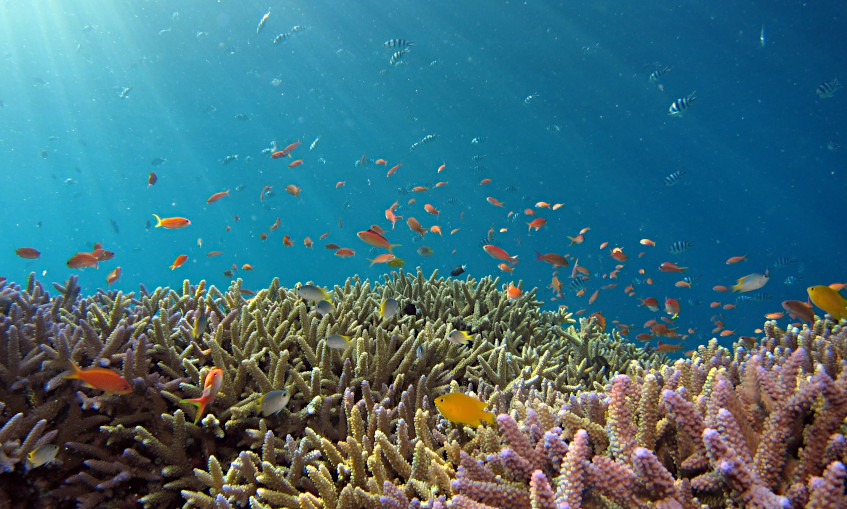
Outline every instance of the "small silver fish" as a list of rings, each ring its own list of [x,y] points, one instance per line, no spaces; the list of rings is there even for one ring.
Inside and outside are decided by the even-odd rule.
[[[326,299],[326,300],[333,301],[325,289],[309,284],[305,285],[301,285],[296,291],[297,295],[303,299],[309,301],[318,301]]]
[[[312,151],[314,149],[321,137],[319,136],[315,138],[315,140],[310,144],[309,149],[309,151]]]
[[[331,313],[335,310],[333,304],[327,300],[322,300],[318,302],[315,308],[320,316],[324,316]]]
[[[287,389],[270,391],[261,397],[259,401],[260,410],[263,416],[275,415],[285,408],[290,399],[291,395]]]
[[[264,15],[263,15],[258,24],[256,31],[258,35],[262,30],[270,15],[271,10],[270,6],[268,10]]]
[[[350,336],[344,336],[337,334],[332,334],[326,338],[326,344],[331,348],[339,350],[343,350],[347,348],[352,345],[352,340],[351,342]]]
[[[449,334],[447,338],[448,341],[455,344],[464,346],[472,342],[472,336],[466,332],[458,330],[455,330]]]
[[[52,461],[59,451],[59,446],[55,444],[44,444],[27,454],[27,459],[29,462],[31,468],[37,468]]]

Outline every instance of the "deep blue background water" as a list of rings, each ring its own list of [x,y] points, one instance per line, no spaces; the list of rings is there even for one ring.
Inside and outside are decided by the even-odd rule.
[[[572,254],[594,274],[581,299],[568,290],[564,304],[637,325],[656,317],[621,290],[636,279],[637,297],[676,297],[683,303],[677,326],[696,329],[685,349],[711,338],[711,302],[734,303],[735,296],[710,290],[752,272],[772,271],[765,302],[742,302],[722,318],[728,328],[747,335],[786,299],[806,299],[806,286],[843,281],[847,231],[844,227],[845,149],[828,150],[827,143],[842,144],[847,90],[820,100],[815,87],[838,76],[844,80],[844,2],[389,2],[270,2],[271,14],[261,34],[255,29],[269,2],[59,1],[5,1],[0,8],[0,155],[4,218],[0,224],[0,275],[19,282],[34,270],[45,284],[77,273],[86,293],[105,287],[106,274],[120,264],[124,276],[113,286],[126,291],[203,280],[227,288],[226,268],[250,262],[254,272],[237,271],[246,288],[259,289],[277,275],[285,286],[308,280],[331,286],[354,274],[379,280],[386,266],[367,264],[378,253],[355,237],[372,223],[388,227],[383,211],[398,199],[398,215],[442,226],[445,236],[427,235],[423,243],[401,222],[388,236],[407,265],[443,273],[462,263],[472,276],[502,275],[501,282],[522,280],[524,289],[538,286],[548,308],[564,302],[550,300],[551,266],[534,260],[536,251]],[[493,241],[522,260],[513,274],[503,274],[479,246],[491,227],[509,229]],[[71,270],[64,264],[74,252],[89,250],[98,241],[117,254],[97,270]],[[607,241],[630,256],[613,289],[603,290],[591,307],[586,300],[616,263],[599,245]],[[299,139],[303,166],[293,170],[262,152],[274,139],[281,147]],[[540,200],[567,204],[559,210],[536,209],[549,223],[539,232],[527,233],[523,211]],[[188,216],[193,225],[183,230],[147,229],[152,214]],[[696,283],[689,290],[673,287],[679,277],[656,270],[663,260],[687,266]],[[416,41],[401,65],[388,65],[392,52],[382,42],[393,37]],[[698,98],[681,119],[667,116],[671,102],[696,90]],[[389,179],[383,166],[353,166],[362,155],[404,165]],[[355,249],[357,256],[343,260],[322,247],[327,241]],[[42,250],[41,259],[24,261],[13,253],[21,245]],[[694,247],[679,256],[667,252],[673,241],[693,241]],[[590,226],[585,244],[569,247],[567,238]],[[408,189],[444,180],[450,185],[419,194]],[[265,242],[257,238],[278,216],[282,224]],[[678,185],[665,186],[664,177],[677,170],[686,171]],[[301,201],[283,192],[287,183],[302,186]],[[228,189],[233,195],[207,206],[208,195]],[[410,153],[409,147],[429,133],[439,137]],[[647,76],[665,65],[671,67],[658,84]],[[176,271],[167,267],[183,252],[190,260]],[[727,267],[726,258],[745,254],[749,261]],[[424,243],[436,253],[425,259],[414,251]],[[442,210],[438,219],[423,211],[424,202]],[[304,26],[276,46],[274,36]],[[786,267],[773,267],[779,257],[797,258]],[[658,242],[654,249],[637,244],[645,236]],[[504,202],[502,210],[485,202],[488,195]],[[147,188],[149,171],[159,174],[157,185]],[[296,245],[283,248],[282,234],[289,234]],[[260,191],[269,184],[274,192],[260,202]],[[313,250],[302,246],[306,235],[316,241]],[[225,165],[220,161],[235,153],[239,160]],[[567,285],[568,268],[558,274]],[[225,254],[207,259],[211,249]]]

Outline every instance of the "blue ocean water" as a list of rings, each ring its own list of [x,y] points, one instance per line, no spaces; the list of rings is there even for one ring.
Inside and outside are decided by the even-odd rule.
[[[0,158],[4,213],[0,228],[0,275],[18,282],[34,271],[44,284],[78,274],[85,294],[106,287],[106,275],[119,265],[123,275],[112,287],[126,291],[205,280],[225,289],[232,280],[223,273],[235,265],[245,288],[260,289],[277,276],[286,287],[308,279],[322,285],[340,284],[352,274],[379,281],[389,268],[366,261],[384,252],[360,241],[355,234],[375,223],[385,229],[407,269],[444,274],[462,263],[476,279],[489,274],[538,290],[546,308],[586,309],[633,326],[633,337],[648,320],[663,316],[639,306],[638,298],[679,299],[678,331],[696,330],[682,345],[685,350],[710,339],[716,319],[738,335],[748,335],[786,299],[806,300],[806,286],[846,281],[847,230],[844,225],[846,90],[820,99],[816,87],[837,77],[847,81],[843,57],[844,2],[411,2],[73,1],[4,1],[0,7]],[[565,298],[553,300],[551,266],[535,260],[535,252],[569,254],[591,273],[581,298],[569,289],[571,267],[560,269]],[[768,269],[771,280],[749,302],[711,288]],[[65,263],[75,252],[90,251],[96,241],[117,254],[98,269],[69,269]],[[480,245],[496,244],[521,260],[512,273],[503,273]],[[183,230],[152,229],[153,215],[188,217],[193,224]],[[404,224],[410,215],[443,231],[420,238]],[[696,99],[679,119],[667,115],[671,103],[696,91]],[[267,149],[300,140],[292,158],[272,160]],[[608,253],[618,246],[630,257],[615,279],[605,278],[618,264]],[[393,65],[388,39],[414,41]],[[548,221],[539,231],[527,232],[528,207]],[[392,232],[383,212],[396,201],[401,220]],[[357,251],[355,256],[341,259],[323,245],[331,242]],[[17,247],[38,248],[42,256],[32,261],[15,256]],[[683,275],[659,272],[662,261],[689,267]],[[568,238],[587,226],[584,244],[569,246]],[[682,254],[667,251],[678,240],[694,244]],[[210,194],[229,189],[231,195],[207,205]],[[302,187],[300,200],[284,191],[289,183]],[[557,210],[533,207],[539,201],[565,204]],[[180,253],[190,257],[181,268],[168,268]],[[694,278],[691,288],[675,287],[682,275]],[[593,291],[611,283],[593,304],[586,303]],[[666,176],[683,171],[677,184],[666,186]],[[415,251],[425,244],[435,253],[424,258]],[[710,308],[710,302],[738,305],[736,309]],[[742,255],[748,260],[727,266],[726,258]],[[423,211],[425,202],[440,210],[438,217]],[[256,28],[264,13],[271,12],[259,34]],[[655,248],[638,244],[643,237],[656,241]],[[307,235],[316,243],[310,250],[302,244]],[[386,171],[399,162],[403,165],[389,178]],[[294,159],[304,160],[299,168],[286,167]],[[438,137],[410,149],[429,134]],[[658,81],[649,74],[667,68]],[[147,186],[151,170],[159,182]],[[632,283],[635,297],[623,292]]]

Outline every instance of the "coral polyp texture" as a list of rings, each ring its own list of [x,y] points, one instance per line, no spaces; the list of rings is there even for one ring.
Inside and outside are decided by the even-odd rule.
[[[498,279],[464,280],[399,271],[373,283],[353,277],[328,292],[332,304],[323,306],[276,281],[246,299],[237,280],[226,290],[185,282],[181,288],[98,293],[84,298],[73,277],[51,294],[33,276],[22,286],[0,279],[0,507],[13,507],[23,499],[54,507],[346,508],[467,507],[561,508],[846,507],[847,332],[839,325],[823,319],[801,329],[781,330],[768,321],[763,338],[728,350],[711,341],[687,359],[672,361],[631,344],[596,318],[573,321],[570,316],[541,310],[533,290],[511,300]],[[476,398],[496,415],[495,425],[466,426],[446,420],[435,406],[436,397],[459,392]],[[103,390],[93,375],[124,378],[132,388],[128,394]],[[400,302],[396,314],[381,316],[379,304],[388,297]],[[473,338],[466,346],[448,339],[455,329]],[[93,376],[75,380],[73,364]]]

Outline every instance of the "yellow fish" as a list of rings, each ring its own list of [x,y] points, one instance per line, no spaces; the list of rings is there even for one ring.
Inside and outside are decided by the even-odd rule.
[[[494,426],[495,421],[493,413],[484,411],[486,403],[470,396],[460,393],[452,393],[436,398],[435,404],[440,413],[446,418],[452,422],[477,427],[484,421]]]
[[[810,286],[807,290],[810,300],[818,307],[830,314],[836,320],[847,319],[847,300],[835,290],[825,285]]]

